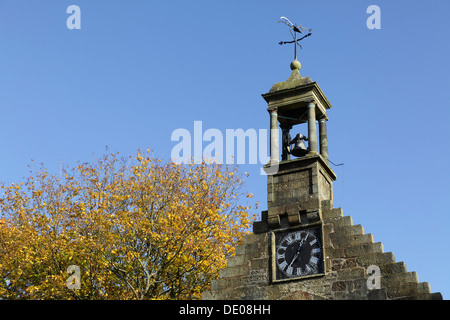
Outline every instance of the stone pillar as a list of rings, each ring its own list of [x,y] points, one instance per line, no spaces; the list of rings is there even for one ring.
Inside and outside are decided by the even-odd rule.
[[[271,163],[275,163],[279,162],[279,135],[278,122],[278,118],[277,109],[272,109],[274,110],[270,110],[270,161]]]
[[[322,118],[319,122],[319,137],[320,149],[320,153],[327,163],[329,158],[328,151],[327,133],[326,126],[326,119]]]
[[[316,122],[315,104],[316,103],[312,102],[308,104],[308,131],[309,151],[312,153],[318,153],[317,141]]]

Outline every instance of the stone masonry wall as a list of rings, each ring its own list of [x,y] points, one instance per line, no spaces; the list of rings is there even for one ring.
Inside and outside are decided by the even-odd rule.
[[[325,270],[325,276],[295,281],[271,284],[270,277],[271,264],[270,255],[269,233],[251,234],[245,236],[243,245],[237,247],[235,256],[229,259],[227,267],[220,271],[220,277],[212,282],[210,291],[203,293],[203,300],[214,300],[275,300],[279,299],[288,300],[298,299],[303,300],[334,300],[419,299],[442,299],[441,293],[431,293],[430,286],[427,282],[419,282],[417,273],[407,271],[405,262],[396,262],[394,256],[391,252],[384,252],[382,243],[376,242],[371,234],[365,234],[362,225],[353,225],[351,216],[344,216],[341,208],[324,207],[322,211],[324,238]],[[366,269],[373,264],[379,267],[381,272],[381,289],[368,290],[367,282],[369,275]]]

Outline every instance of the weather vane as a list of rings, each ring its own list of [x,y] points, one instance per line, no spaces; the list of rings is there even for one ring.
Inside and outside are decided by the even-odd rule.
[[[289,19],[283,16],[282,16],[280,21],[277,22],[279,23],[283,23],[287,25],[290,29],[289,30],[294,40],[292,41],[283,41],[279,42],[280,45],[294,43],[294,57],[296,61],[297,59],[297,44],[301,49],[302,47],[299,43],[299,41],[303,40],[305,38],[310,36],[311,34],[312,29],[309,29],[302,26],[293,24]],[[297,37],[297,33],[303,34],[303,30],[307,30],[309,33],[298,39]]]

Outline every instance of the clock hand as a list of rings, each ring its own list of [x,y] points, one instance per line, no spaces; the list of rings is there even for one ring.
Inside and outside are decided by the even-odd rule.
[[[301,239],[301,240],[294,256],[289,265],[289,266],[293,266],[292,265],[298,257],[301,251],[301,250],[304,240],[306,240],[306,237],[305,239]]]
[[[307,234],[306,237],[302,239],[301,240],[299,246],[297,250],[297,252],[301,252],[300,251],[303,245],[304,241],[307,241],[305,240],[309,237],[308,236]]]
[[[291,261],[289,265],[290,268],[292,265],[298,257],[299,255],[299,250],[298,250]]]
[[[305,238],[302,238],[297,249],[295,254],[289,265],[290,268],[294,262],[295,262],[299,255],[301,251],[301,250],[304,242],[304,240],[305,242],[309,235],[308,233]]]
[[[302,247],[303,243],[304,240],[302,239],[299,244],[299,246],[297,250],[298,254],[300,252]]]

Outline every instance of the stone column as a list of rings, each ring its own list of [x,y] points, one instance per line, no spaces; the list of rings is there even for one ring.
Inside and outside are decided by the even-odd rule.
[[[271,163],[275,163],[279,162],[279,135],[278,122],[278,118],[277,109],[272,109],[274,110],[270,110],[270,161]]]
[[[317,142],[316,121],[315,104],[316,103],[312,102],[308,104],[308,131],[309,151],[312,153],[318,153]]]
[[[327,163],[329,158],[328,151],[327,133],[326,126],[326,119],[322,118],[319,122],[319,133],[320,153]]]

